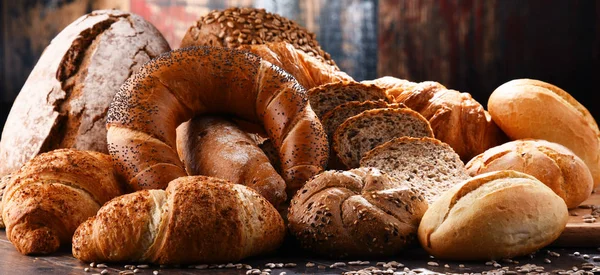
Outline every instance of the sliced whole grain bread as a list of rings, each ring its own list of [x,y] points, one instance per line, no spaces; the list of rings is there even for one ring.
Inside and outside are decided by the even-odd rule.
[[[425,118],[418,113],[408,108],[382,108],[365,111],[344,121],[336,130],[333,135],[333,146],[336,153],[343,164],[349,168],[356,168],[364,154],[377,146],[397,137],[407,136],[418,137],[434,137],[433,132],[429,124]]]
[[[351,117],[359,114],[364,111],[369,110],[383,108],[403,108],[406,106],[403,104],[399,104],[395,103],[391,104],[384,101],[372,101],[367,101],[362,102],[358,101],[351,101],[337,106],[322,116],[321,121],[323,126],[330,141],[331,142],[334,133],[338,126],[342,124],[345,120]]]
[[[324,116],[323,115],[337,106],[352,101],[357,101],[361,102],[370,100],[374,101],[381,100],[389,103],[390,101],[386,94],[385,89],[379,87],[373,84],[363,84],[359,82],[352,82],[344,81],[325,84],[313,88],[308,91],[309,102],[312,108],[320,119]]]
[[[440,195],[456,184],[469,178],[468,174],[460,157],[448,144],[434,138],[424,137],[425,138],[401,137],[391,140],[367,152],[360,162],[360,167],[375,167],[391,175],[407,182],[413,187],[419,189],[429,203],[433,203]]]

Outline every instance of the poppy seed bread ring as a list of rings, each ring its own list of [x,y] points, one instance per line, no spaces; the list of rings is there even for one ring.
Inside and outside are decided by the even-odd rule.
[[[166,53],[147,63],[121,87],[110,106],[107,118],[109,152],[115,162],[116,168],[134,190],[164,188],[172,179],[187,175],[176,150],[176,127],[194,116],[207,113],[229,114],[243,119],[261,124],[277,149],[282,163],[282,176],[286,182],[288,193],[297,190],[312,176],[322,171],[328,157],[327,139],[320,122],[308,103],[305,89],[290,75],[278,67],[250,53],[227,48],[207,47],[191,47]]]

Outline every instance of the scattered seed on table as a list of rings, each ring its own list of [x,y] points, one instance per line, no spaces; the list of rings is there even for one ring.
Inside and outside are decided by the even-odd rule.
[[[144,269],[149,268],[149,265],[145,264],[141,264],[143,265],[137,265],[137,268]]]
[[[286,275],[288,273],[284,272],[282,272],[278,275]]]
[[[295,263],[288,263],[284,264],[284,267],[295,267],[298,265]]]
[[[100,274],[103,275],[110,273],[109,272],[109,271],[105,269],[103,270],[102,270]]]
[[[159,274],[159,271],[155,270],[154,269],[153,274],[155,275]]]
[[[330,268],[345,267],[346,265],[345,263],[341,262],[337,262],[335,263],[331,265],[330,264]]]
[[[139,273],[140,271],[140,270],[136,268],[136,269],[133,270],[134,273]]]
[[[105,264],[99,264],[95,266],[98,268],[105,268],[109,267]]]
[[[204,264],[202,265],[197,265],[196,264],[195,269],[207,269],[208,267],[208,265]]]
[[[95,267],[95,262],[91,262],[93,263],[90,263],[90,267],[93,267],[91,268]]]
[[[273,270],[266,268],[268,269],[263,269],[262,272],[270,272]]]
[[[90,268],[86,267],[85,269],[84,267],[84,272],[89,272],[90,270]]]
[[[431,261],[427,263],[427,265],[432,266],[438,266],[440,265],[436,262]]]
[[[489,261],[484,263],[486,264],[484,265],[488,266],[492,266],[494,263],[491,261]]]
[[[306,267],[310,267],[308,268],[313,267],[316,265],[314,263],[308,262],[307,264],[306,262]]]
[[[450,268],[450,267],[447,263],[446,265],[445,263],[444,268]]]
[[[459,268],[465,268],[465,265],[463,264],[459,264]]]
[[[584,259],[588,259],[591,257],[587,254],[585,254],[581,257]]]
[[[323,265],[319,265],[318,268],[319,269],[324,269],[327,267]]]

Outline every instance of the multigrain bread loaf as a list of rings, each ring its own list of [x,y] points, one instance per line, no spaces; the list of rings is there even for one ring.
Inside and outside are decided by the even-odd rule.
[[[393,96],[395,102],[404,104],[408,107],[418,112],[428,120],[433,130],[435,137],[448,144],[459,154],[464,162],[492,147],[496,146],[508,141],[506,135],[501,131],[481,105],[472,98],[470,94],[448,89],[439,83],[431,81],[416,83],[406,83],[406,80],[396,79],[396,85],[392,84],[396,78],[388,77],[383,81],[373,81],[377,86],[377,82],[384,87],[392,87],[387,90],[388,95]]]
[[[366,101],[376,101],[381,100],[386,102],[390,102],[390,99],[386,95],[385,90],[374,85],[368,85],[352,81],[336,82],[322,85],[308,90],[308,97],[312,108],[320,119],[328,112],[340,105],[353,101],[357,101],[361,102]]]
[[[72,149],[57,149],[37,156],[28,162],[19,170],[12,174],[4,193],[2,215],[6,228],[6,236],[21,254],[46,254],[54,252],[61,246],[70,244],[74,232],[78,226],[88,218],[94,215],[103,204],[113,198],[123,193],[118,181],[109,155],[91,151],[80,151]]]
[[[307,90],[324,84],[345,81],[353,81],[352,77],[341,71],[337,67],[320,61],[314,57],[307,54],[302,51],[295,48],[290,44],[286,42],[272,42],[258,45],[246,45],[239,47],[239,49],[249,51],[257,55],[267,61],[283,69],[294,77]]]
[[[272,42],[287,42],[295,48],[315,58],[322,62],[335,66],[334,62],[331,58],[329,54],[322,50],[318,42],[314,33],[310,32],[295,22],[279,15],[265,11],[265,9],[232,7],[224,10],[214,10],[200,18],[194,25],[189,28],[184,37],[181,44],[181,48],[192,46],[214,46],[236,48],[245,45],[251,45],[264,44]]]
[[[431,205],[421,221],[418,231],[419,241],[428,253],[440,259],[463,260],[495,260],[527,255],[553,242],[565,228],[568,218],[568,212],[564,201],[549,188],[530,175],[513,171],[496,171],[479,175],[463,182],[445,193],[437,201]]]
[[[172,51],[144,64],[138,73],[124,84],[111,103],[107,117],[109,151],[120,174],[125,178],[132,188],[137,190],[163,188],[173,179],[187,175],[176,151],[176,127],[195,116],[210,113],[228,114],[261,125],[278,150],[282,166],[281,173],[291,194],[301,187],[310,177],[322,171],[326,164],[329,152],[327,138],[318,119],[308,103],[305,91],[294,78],[281,69],[250,53],[227,48],[207,47],[195,47]]]
[[[518,79],[507,82],[496,89],[491,95],[488,102],[488,108],[494,120],[511,139],[522,139],[526,138],[541,139],[561,144],[571,150],[584,161],[590,170],[594,181],[594,187],[600,186],[600,132],[594,119],[586,108],[565,91],[553,85],[538,80],[528,79]]]
[[[144,190],[122,196],[110,201],[101,208],[96,216],[89,219],[79,226],[73,237],[72,253],[77,259],[87,262],[139,262],[159,264],[220,263],[235,262],[247,257],[273,251],[281,245],[285,232],[285,227],[281,217],[270,203],[250,188],[215,178],[200,176],[178,178],[170,183],[166,190]]]
[[[527,139],[529,140],[517,140],[492,148],[477,156],[467,163],[466,168],[471,176],[493,171],[504,170],[513,170],[525,173],[533,176],[549,187],[564,200],[568,208],[577,207],[591,195],[594,183],[590,171],[583,161],[567,148],[559,144],[542,140]]]
[[[381,145],[366,153],[360,162],[360,167],[375,167],[387,173],[391,176],[396,177],[406,182],[421,191],[424,196],[429,203],[433,203],[438,197],[453,186],[469,177],[463,163],[458,156],[450,146],[436,139],[427,137],[422,138],[404,137],[400,137],[391,140]]]
[[[101,10],[82,16],[59,33],[45,50],[22,88],[13,105],[3,130],[0,145],[0,177],[18,169],[26,162],[38,154],[59,148],[73,148],[107,153],[105,116],[110,102],[123,82],[144,63],[170,49],[162,35],[148,22],[138,15],[114,10]]]
[[[201,175],[220,178],[238,184],[245,185],[255,190],[277,208],[282,203],[286,201],[285,182],[273,167],[265,154],[251,137],[243,131],[233,122],[224,118],[212,116],[201,116],[193,119],[177,127],[177,148],[178,154],[184,164],[189,175]]]
[[[433,137],[433,132],[426,119],[416,112],[408,108],[400,109],[388,108],[368,110],[361,113],[348,119],[337,128],[333,136],[333,146],[335,151],[341,162],[349,168],[355,168],[359,167],[359,163],[364,154],[377,146],[397,137],[407,136],[418,137]]]
[[[427,208],[427,203],[419,193],[375,168],[359,168],[348,171],[326,171],[314,177],[292,199],[288,216],[290,232],[296,237],[303,248],[320,255],[337,258],[379,256],[389,256],[397,253],[414,241],[419,222]]]

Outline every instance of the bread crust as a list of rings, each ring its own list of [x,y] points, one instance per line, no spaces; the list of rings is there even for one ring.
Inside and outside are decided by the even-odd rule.
[[[568,212],[565,202],[549,188],[532,176],[514,171],[502,170],[479,175],[453,187],[432,204],[421,221],[418,232],[419,241],[426,251],[437,258],[455,260],[484,260],[510,258],[529,254],[553,242],[565,228],[568,218]]]
[[[193,175],[201,175],[220,178],[252,188],[274,205],[276,208],[287,199],[285,182],[273,167],[265,154],[250,136],[243,131],[234,123],[224,118],[209,116],[195,118],[177,127],[177,148],[178,154],[184,163],[188,174]]]
[[[99,10],[83,16],[69,25],[56,36],[45,50],[16,98],[3,130],[0,145],[0,176],[6,175],[17,170],[26,162],[38,154],[60,148],[73,148],[107,153],[105,117],[110,102],[123,82],[145,62],[170,49],[167,42],[157,30],[140,16],[116,10]]]
[[[547,141],[558,143],[570,149],[585,162],[592,174],[595,189],[600,185],[600,132],[595,121],[587,109],[566,92],[558,87],[538,80],[530,79],[517,79],[505,83],[497,88],[491,95],[488,102],[488,108],[494,120],[511,139],[523,139],[527,138],[549,140]]]
[[[292,199],[289,210],[288,217],[290,231],[298,240],[303,248],[320,255],[336,258],[380,256],[393,255],[412,244],[420,219],[427,209],[427,204],[422,196],[417,191],[406,186],[375,168],[361,168],[348,171],[326,171],[316,176],[303,187]]]
[[[292,76],[281,69],[249,53],[227,48],[200,47],[182,49],[170,52],[143,65],[139,72],[125,83],[111,104],[107,118],[109,151],[119,172],[135,190],[163,188],[173,179],[187,175],[176,151],[176,127],[196,115],[211,113],[229,114],[262,125],[278,150],[282,165],[282,176],[286,182],[288,192],[292,193],[303,185],[310,177],[323,170],[326,164],[329,149],[326,136],[318,119],[308,104],[305,91]]]
[[[59,247],[70,243],[73,234],[79,224],[95,214],[102,204],[123,193],[112,166],[110,156],[101,153],[89,151],[80,151],[72,149],[60,149],[41,154],[25,164],[21,169],[14,173],[8,182],[3,199],[2,217],[6,226],[7,237],[15,246],[20,253],[28,255],[33,254],[47,254],[56,251]]]
[[[584,162],[569,149],[559,144],[542,140],[525,139],[512,141],[490,149],[472,159],[466,166],[468,172],[472,176],[492,171],[505,170],[513,170],[525,173],[533,176],[548,186],[558,195],[565,200],[568,208],[575,208],[590,196],[594,185],[592,176]]]
[[[281,245],[285,232],[283,220],[273,206],[257,193],[249,188],[212,177],[192,176],[179,178],[170,183],[166,190],[143,190],[119,197],[109,202],[100,209],[97,215],[79,226],[73,238],[73,256],[86,262],[142,262],[160,264],[223,263],[239,261],[244,258],[272,251]]]

